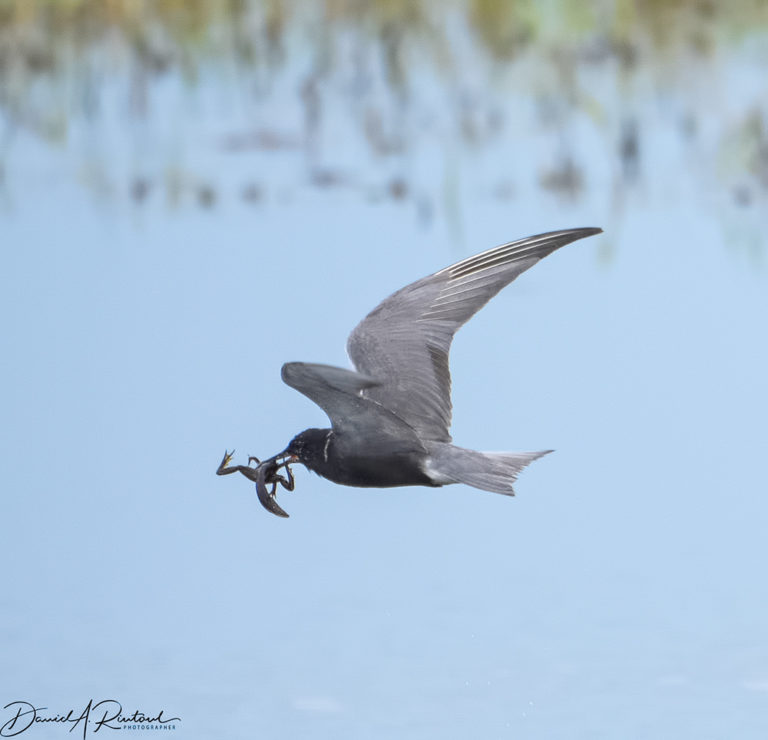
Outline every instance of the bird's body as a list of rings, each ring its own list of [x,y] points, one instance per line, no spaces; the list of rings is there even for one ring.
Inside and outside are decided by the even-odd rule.
[[[414,485],[436,486],[441,484],[434,482],[422,467],[426,450],[418,438],[408,426],[401,423],[401,435],[366,440],[343,434],[337,434],[331,429],[309,429],[294,438],[288,448],[305,466],[314,472],[338,484],[369,488],[384,488]]]
[[[512,496],[515,477],[527,464],[550,451],[526,453],[484,453],[453,446],[449,432],[451,416],[449,352],[454,333],[506,285],[549,253],[575,240],[599,233],[600,229],[590,228],[552,232],[506,244],[466,259],[403,288],[382,302],[352,331],[346,348],[356,370],[293,361],[282,366],[282,380],[318,404],[330,417],[332,429],[309,429],[294,437],[284,452],[267,461],[269,473],[262,472],[262,481],[275,483],[271,495],[259,489],[260,500],[274,513],[287,516],[273,500],[277,480],[286,484],[276,469],[298,461],[320,475],[339,484],[362,487],[389,487],[415,485],[438,486],[460,483]],[[226,454],[218,471],[221,475],[239,470],[255,481],[253,469],[242,466],[226,467],[231,456]]]

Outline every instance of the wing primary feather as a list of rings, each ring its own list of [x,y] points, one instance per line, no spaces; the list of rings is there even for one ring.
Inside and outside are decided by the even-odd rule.
[[[452,277],[459,277],[465,274],[470,274],[488,265],[497,259],[503,262],[510,258],[521,259],[527,256],[535,256],[537,251],[553,251],[575,240],[600,233],[603,229],[595,228],[584,228],[562,231],[550,232],[513,242],[490,249],[461,261],[441,270],[438,274],[449,272]]]

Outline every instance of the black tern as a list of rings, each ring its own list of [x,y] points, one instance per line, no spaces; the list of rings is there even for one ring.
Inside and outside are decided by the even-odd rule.
[[[468,258],[402,288],[374,308],[350,334],[346,348],[356,370],[302,362],[285,363],[282,368],[282,380],[320,406],[330,419],[331,429],[308,429],[295,436],[284,451],[262,462],[251,456],[247,465],[228,466],[234,453],[226,452],[217,470],[218,476],[239,472],[256,483],[259,500],[270,512],[283,517],[288,516],[274,499],[278,483],[288,490],[295,488],[290,465],[297,462],[333,482],[355,487],[440,486],[457,483],[512,496],[514,482],[521,469],[552,450],[521,453],[485,453],[453,446],[449,432],[452,411],[449,351],[455,332],[502,289],[545,256],[570,243],[602,232],[600,228],[579,228],[546,233],[507,243]]]

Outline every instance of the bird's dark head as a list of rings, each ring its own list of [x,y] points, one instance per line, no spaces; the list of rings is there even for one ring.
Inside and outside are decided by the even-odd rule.
[[[304,431],[295,436],[291,441],[285,451],[286,454],[293,455],[297,457],[299,461],[311,469],[316,469],[319,464],[326,461],[327,457],[327,446],[329,441],[330,429],[320,429],[312,428]]]

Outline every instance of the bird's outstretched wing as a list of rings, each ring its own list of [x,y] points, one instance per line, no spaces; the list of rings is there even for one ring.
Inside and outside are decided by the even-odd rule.
[[[333,366],[313,363],[291,362],[283,365],[281,373],[284,382],[310,399],[326,412],[334,428],[349,426],[350,420],[357,418],[355,412],[362,403],[361,393],[378,385],[378,381],[360,373]]]
[[[362,389],[362,396],[377,402],[408,423],[423,439],[450,442],[451,403],[450,392],[449,350],[455,332],[496,294],[523,272],[557,249],[579,239],[600,233],[600,228],[580,228],[541,234],[503,245],[468,258],[409,285],[398,291],[378,305],[352,332],[347,343],[348,354],[358,371],[377,380],[379,384]]]
[[[298,362],[289,362],[282,366],[282,378],[286,384],[294,388],[314,402],[327,414],[335,431],[343,434],[347,438],[372,445],[383,444],[392,453],[400,452],[405,453],[413,452],[421,443],[420,437],[403,420],[384,406],[363,396],[377,386],[379,381],[353,371],[328,365]]]

